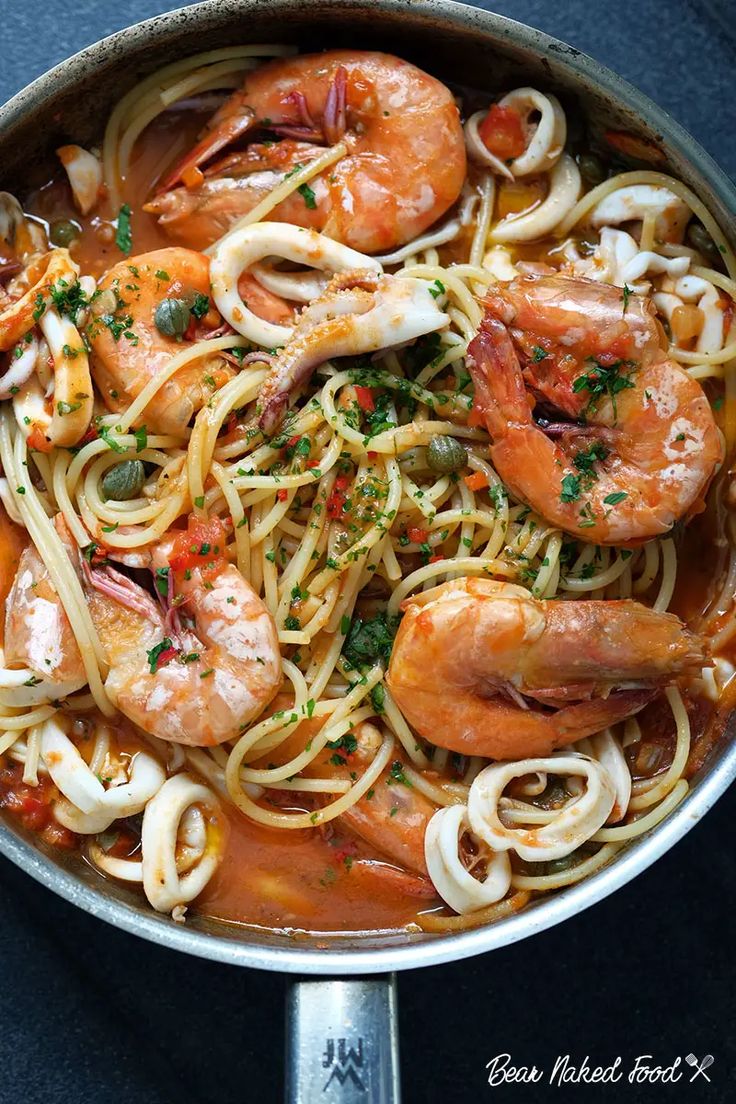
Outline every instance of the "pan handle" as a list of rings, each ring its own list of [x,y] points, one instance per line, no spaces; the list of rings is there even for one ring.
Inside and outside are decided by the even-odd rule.
[[[400,1104],[396,978],[394,974],[360,978],[320,979],[297,979],[290,982],[287,994],[286,1085],[285,1104],[358,1104]]]

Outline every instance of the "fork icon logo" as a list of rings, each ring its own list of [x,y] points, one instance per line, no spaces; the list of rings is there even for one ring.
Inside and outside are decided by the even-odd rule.
[[[705,1071],[713,1064],[715,1060],[713,1055],[707,1054],[701,1062],[696,1058],[694,1054],[690,1053],[685,1058],[686,1063],[692,1067],[694,1071],[690,1079],[691,1084],[697,1077],[702,1076],[710,1083],[710,1078]]]

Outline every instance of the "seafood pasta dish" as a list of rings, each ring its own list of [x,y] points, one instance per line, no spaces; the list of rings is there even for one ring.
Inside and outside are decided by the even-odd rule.
[[[96,146],[63,145],[50,155],[43,174],[0,195],[0,529],[4,631],[0,661],[0,808],[45,848],[68,850],[105,880],[138,886],[152,908],[182,922],[195,915],[288,932],[451,931],[487,923],[592,873],[675,809],[725,728],[736,694],[736,492],[729,475],[736,438],[736,260],[701,198],[668,173],[660,149],[622,130],[590,135],[580,111],[547,88],[507,87],[493,94],[450,86],[399,57],[354,49],[300,55],[291,46],[233,46],[177,61],[143,80],[116,103]]]

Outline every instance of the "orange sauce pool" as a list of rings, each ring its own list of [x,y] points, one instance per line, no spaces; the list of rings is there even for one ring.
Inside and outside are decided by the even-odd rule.
[[[195,903],[196,911],[212,917],[271,928],[319,931],[353,931],[403,928],[415,919],[418,912],[439,904],[400,893],[391,877],[392,868],[382,864],[369,868],[360,863],[361,845],[345,836],[328,839],[316,829],[272,829],[253,823],[231,806],[225,808],[230,830],[225,855],[217,873]]]

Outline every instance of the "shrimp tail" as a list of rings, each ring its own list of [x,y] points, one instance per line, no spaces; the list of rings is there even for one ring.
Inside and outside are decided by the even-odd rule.
[[[482,322],[478,333],[468,347],[467,363],[475,388],[474,408],[484,417],[490,435],[495,438],[504,436],[509,425],[526,426],[531,422],[531,414],[519,360],[506,326],[498,319],[487,315]]]

